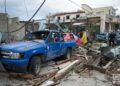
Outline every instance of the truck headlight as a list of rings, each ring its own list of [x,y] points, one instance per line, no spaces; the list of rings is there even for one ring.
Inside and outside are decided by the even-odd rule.
[[[20,53],[8,52],[2,52],[2,56],[3,58],[7,58],[16,59],[23,58],[24,54]]]
[[[12,59],[16,59],[20,58],[20,54],[18,53],[11,53],[10,58]]]

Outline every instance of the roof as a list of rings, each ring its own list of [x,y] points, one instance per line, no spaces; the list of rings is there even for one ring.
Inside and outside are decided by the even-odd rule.
[[[83,11],[79,10],[81,11],[72,12],[68,12],[58,13],[52,16],[59,16],[69,14],[76,14],[81,13],[85,13],[85,11]]]
[[[93,8],[93,10],[96,9],[104,9],[113,8],[114,10],[114,7],[112,6],[108,6],[104,7],[101,7]]]

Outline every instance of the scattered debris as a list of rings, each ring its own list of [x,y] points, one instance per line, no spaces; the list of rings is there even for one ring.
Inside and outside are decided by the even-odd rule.
[[[65,78],[67,79],[72,76],[71,74],[72,70],[76,75],[77,73],[77,76],[82,77],[82,76],[90,78],[91,76],[93,79],[93,75],[94,75],[93,71],[98,71],[100,73],[104,73],[102,74],[106,75],[108,81],[99,79],[98,78],[94,78],[96,81],[100,81],[104,83],[109,82],[109,86],[111,81],[112,84],[112,80],[113,74],[120,74],[120,60],[118,59],[106,61],[102,60],[103,56],[102,56],[100,51],[98,50],[96,50],[92,48],[88,48],[80,46],[74,50],[73,55],[71,59],[65,59],[61,61],[53,62],[54,64],[48,66],[51,66],[54,70],[50,69],[52,70],[47,70],[47,71],[37,76],[34,76],[30,74],[26,74],[18,75],[15,77],[15,75],[13,75],[15,79],[16,78],[22,78],[27,80],[25,80],[26,82],[21,85],[26,86],[55,86],[53,85],[59,86],[60,83],[61,85],[62,80],[65,80]],[[107,63],[103,66],[101,66],[101,60],[103,63]],[[11,74],[10,76],[12,76]],[[115,84],[115,81],[114,82]]]

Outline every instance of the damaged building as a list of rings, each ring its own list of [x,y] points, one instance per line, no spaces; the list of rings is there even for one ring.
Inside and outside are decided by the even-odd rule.
[[[92,8],[92,12],[90,12],[86,9],[88,8],[74,12],[69,12],[59,13],[51,15],[48,18],[47,16],[48,27],[52,27],[54,25],[54,21],[56,20],[59,21],[60,25],[63,26],[67,26],[71,32],[72,31],[75,32],[75,33],[79,31],[80,33],[83,30],[87,30],[92,31],[98,33],[106,32],[119,29],[120,27],[120,17],[116,15],[116,9],[111,6],[107,6],[109,7]]]
[[[4,13],[0,13],[0,31],[2,34],[3,32],[6,37],[6,39],[7,41],[9,37],[9,40],[22,40],[24,38],[26,31],[30,30],[31,31],[38,31],[39,27],[39,21],[35,21],[35,20],[32,21],[27,24],[26,25],[27,21],[20,21],[18,17],[15,17],[11,18],[8,14]],[[25,26],[23,25],[26,24]],[[20,28],[22,29],[19,29]]]

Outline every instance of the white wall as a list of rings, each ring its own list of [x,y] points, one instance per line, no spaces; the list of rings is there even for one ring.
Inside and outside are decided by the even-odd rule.
[[[59,19],[57,18],[60,17],[60,22],[71,22],[71,19],[73,22],[75,18],[76,20],[76,15],[80,15],[79,19],[81,17],[85,17],[86,16],[85,13],[77,13],[75,14],[68,14],[57,16],[55,16],[55,20]],[[66,19],[66,15],[67,16],[71,17],[68,19]]]

